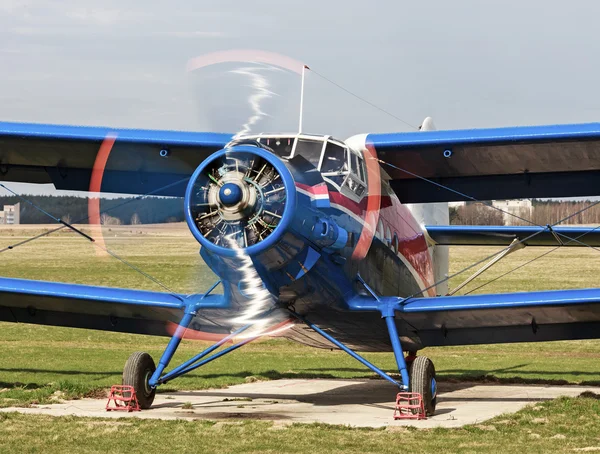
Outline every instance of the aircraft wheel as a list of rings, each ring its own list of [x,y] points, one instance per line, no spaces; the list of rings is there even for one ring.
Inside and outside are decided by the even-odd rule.
[[[130,356],[125,364],[122,381],[123,385],[133,386],[141,409],[149,409],[154,401],[156,389],[149,386],[148,382],[156,368],[155,364],[151,356],[145,352],[135,352]]]
[[[424,356],[418,356],[413,361],[409,372],[410,384],[410,391],[422,394],[425,412],[427,416],[434,416],[437,399],[437,393],[436,372],[432,361],[428,358]]]

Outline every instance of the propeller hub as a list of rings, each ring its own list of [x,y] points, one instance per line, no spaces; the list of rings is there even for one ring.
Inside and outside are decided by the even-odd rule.
[[[281,160],[270,152],[259,147],[242,144],[237,144],[218,151],[202,162],[191,177],[186,193],[186,219],[196,239],[205,247],[220,254],[235,255],[237,249],[247,249],[249,254],[256,253],[272,246],[286,230],[294,216],[295,188],[293,177]]]
[[[219,198],[221,203],[226,206],[232,206],[238,204],[242,199],[243,194],[241,188],[237,184],[233,183],[225,183],[221,188],[219,192]]]

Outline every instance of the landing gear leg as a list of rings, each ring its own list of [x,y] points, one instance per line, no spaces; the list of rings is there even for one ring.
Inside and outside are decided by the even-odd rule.
[[[428,358],[423,356],[415,357],[416,353],[410,352],[406,359],[404,356],[395,322],[395,318],[393,314],[384,314],[387,326],[399,371],[401,374],[404,388],[412,392],[421,394],[423,400],[425,412],[427,416],[433,416],[437,401],[437,385],[435,375],[435,369],[432,361]]]
[[[402,378],[403,387],[406,391],[409,389],[410,381],[408,370],[400,340],[395,323],[395,316],[393,315],[384,315],[395,357],[398,368]]]
[[[154,401],[158,379],[171,360],[187,328],[195,315],[195,311],[186,312],[169,343],[159,362],[158,368],[156,367],[153,359],[147,352],[136,352],[131,355],[124,366],[122,384],[125,385],[133,386],[139,403],[142,409],[149,409]]]

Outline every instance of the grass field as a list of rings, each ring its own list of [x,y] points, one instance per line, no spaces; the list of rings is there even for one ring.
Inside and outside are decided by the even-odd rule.
[[[77,451],[128,450],[132,445],[135,451],[147,450],[162,437],[175,433],[182,435],[168,439],[173,450],[180,442],[183,453],[195,444],[208,452],[304,452],[318,442],[322,452],[389,452],[399,450],[398,439],[406,449],[457,451],[492,450],[500,442],[505,452],[518,451],[525,441],[529,451],[544,451],[552,447],[562,450],[600,446],[599,403],[594,398],[563,399],[538,406],[541,410],[529,409],[479,428],[393,433],[386,431],[350,430],[324,426],[296,426],[274,431],[269,423],[217,424],[206,422],[180,422],[136,421],[121,423],[72,418],[53,420],[42,417],[12,415],[0,417],[0,452],[43,450],[47,452],[62,452],[78,439]],[[0,328],[0,406],[21,405],[100,393],[109,385],[119,382],[124,362],[132,351],[143,349],[158,358],[168,339],[82,330],[1,323]],[[526,382],[544,381],[600,384],[600,341],[579,341],[428,349],[422,353],[434,359],[440,380],[500,380]],[[290,377],[370,377],[371,373],[341,352],[312,349],[277,338],[250,345],[168,385],[169,389],[195,389],[225,386],[256,378],[271,379]],[[62,232],[1,254],[0,275],[6,276],[160,290],[156,285],[114,258],[97,254],[93,245],[72,233]],[[107,247],[178,292],[197,292],[207,288],[216,279],[199,258],[197,244],[182,225],[165,228],[127,226],[103,230]],[[598,286],[599,252],[586,248],[559,249],[478,291],[487,292],[588,287]],[[530,248],[516,253],[469,287],[474,288],[548,251],[544,248]],[[498,248],[452,248],[452,272],[492,253]],[[0,229],[0,249],[40,232],[35,229]],[[187,358],[206,344],[194,341],[184,341],[175,360]],[[367,354],[368,358],[389,371],[395,369],[392,354]],[[115,441],[102,435],[128,432],[144,435]],[[451,288],[468,276],[468,272],[451,280]],[[225,438],[229,439],[226,449],[218,446]],[[52,439],[51,448],[44,444]]]

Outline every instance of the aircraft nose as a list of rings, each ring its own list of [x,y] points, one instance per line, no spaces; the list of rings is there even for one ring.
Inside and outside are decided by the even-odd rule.
[[[219,198],[222,203],[227,206],[232,206],[238,204],[242,199],[243,194],[241,188],[237,184],[233,183],[225,183],[221,188],[219,192]]]

